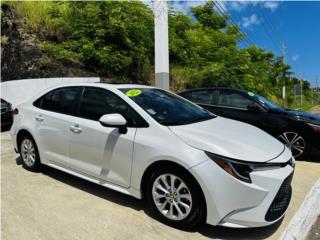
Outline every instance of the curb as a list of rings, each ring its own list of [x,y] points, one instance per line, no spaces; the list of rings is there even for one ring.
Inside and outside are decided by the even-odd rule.
[[[319,215],[320,217],[320,177],[313,186],[305,198],[299,209],[293,217],[281,236],[278,240],[297,240],[295,239],[303,240],[306,238],[312,226],[316,220]]]

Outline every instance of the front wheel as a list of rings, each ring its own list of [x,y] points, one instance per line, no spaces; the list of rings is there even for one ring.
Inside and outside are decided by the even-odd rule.
[[[184,229],[191,229],[202,223],[204,221],[206,214],[206,209],[203,195],[199,186],[190,174],[184,171],[176,170],[177,171],[157,170],[156,172],[152,173],[148,182],[146,190],[147,200],[154,214],[164,223],[177,228]]]
[[[33,171],[39,171],[41,166],[40,159],[37,147],[34,140],[29,136],[23,136],[20,142],[20,154],[22,161],[23,166],[28,170]]]
[[[292,152],[292,155],[296,158],[300,158],[304,157],[308,154],[309,150],[309,146],[307,141],[305,137],[301,134],[297,132],[291,131],[287,131],[289,132],[285,132],[278,136],[278,139],[289,147]]]

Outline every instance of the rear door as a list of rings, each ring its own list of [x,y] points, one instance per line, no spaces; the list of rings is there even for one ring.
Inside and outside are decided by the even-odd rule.
[[[42,97],[35,102],[34,105],[37,109],[34,113],[33,120],[35,123],[37,131],[39,150],[43,161],[48,162],[52,162],[59,165],[70,166],[69,161],[69,140],[70,130],[69,128],[76,112],[79,101],[82,88],[80,87],[66,87],[53,90]]]
[[[82,96],[79,108],[78,118],[73,121],[69,127],[74,127],[78,129],[77,131],[71,131],[70,140],[70,149],[69,154],[72,168],[99,179],[105,180],[127,188],[130,184],[130,180],[132,163],[133,145],[138,123],[141,120],[127,103],[115,94],[103,88],[90,87],[86,87]],[[99,121],[100,117],[105,114],[110,114],[112,113],[120,113],[127,121],[127,131],[124,135],[120,133],[118,128],[102,126]]]

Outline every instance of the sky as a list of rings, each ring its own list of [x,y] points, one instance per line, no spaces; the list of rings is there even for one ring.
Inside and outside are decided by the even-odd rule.
[[[241,30],[249,36],[248,42],[253,43],[267,50],[273,50],[279,57],[281,54],[281,44],[285,45],[285,62],[292,66],[292,70],[297,77],[309,80],[313,87],[316,83],[316,78],[318,78],[318,86],[320,86],[320,1],[227,1],[218,0],[224,11],[231,15],[232,22],[240,25]],[[205,1],[176,1],[170,1],[173,7],[190,15],[190,8],[197,5],[204,4]],[[248,44],[244,42],[238,45],[245,48]]]

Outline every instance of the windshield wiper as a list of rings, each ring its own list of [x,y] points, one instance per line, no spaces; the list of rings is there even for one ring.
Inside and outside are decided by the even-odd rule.
[[[217,116],[212,115],[212,116],[203,117],[195,118],[190,120],[180,121],[159,121],[160,124],[167,126],[168,126],[185,125],[194,123],[208,120],[215,118]]]
[[[185,123],[186,125],[185,121],[159,121],[160,124],[167,126],[184,125]]]

